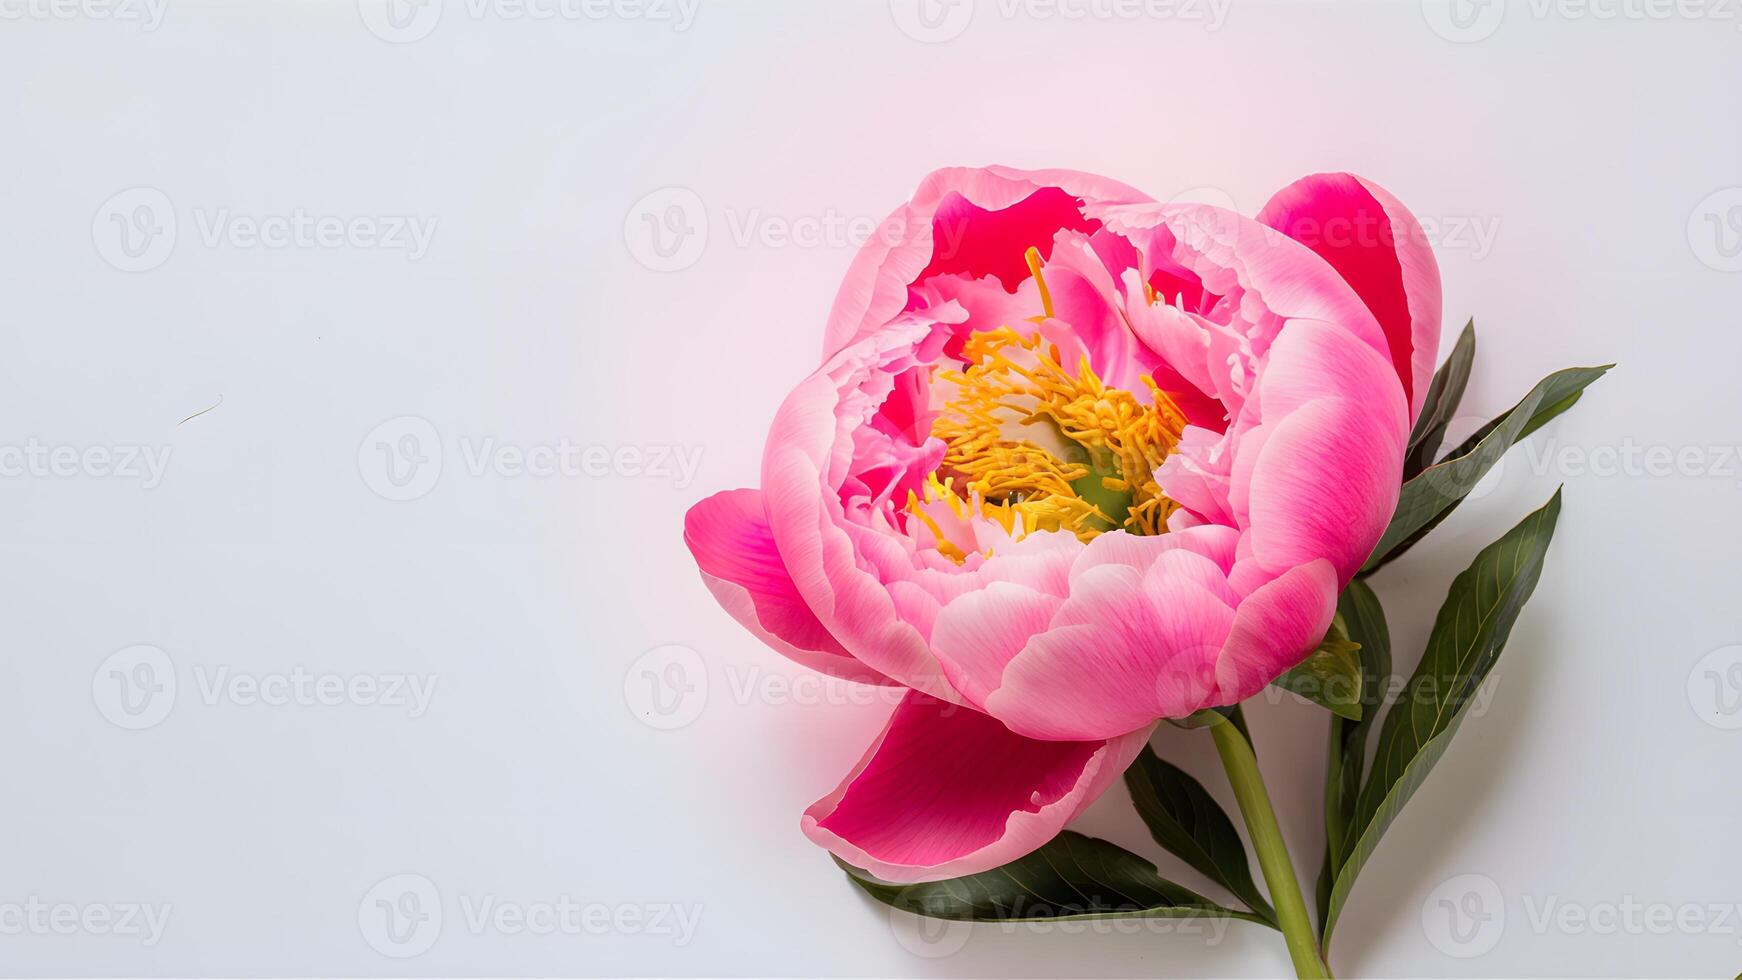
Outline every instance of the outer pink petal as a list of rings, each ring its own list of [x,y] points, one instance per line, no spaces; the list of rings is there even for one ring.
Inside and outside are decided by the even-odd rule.
[[[1259,214],[1259,221],[1305,244],[1337,270],[1361,297],[1386,333],[1392,359],[1405,387],[1412,421],[1419,414],[1436,360],[1441,324],[1441,285],[1437,262],[1416,217],[1382,187],[1346,172],[1307,176],[1277,193]]]
[[[1067,170],[1026,171],[1000,166],[981,168],[948,168],[933,172],[922,181],[912,200],[890,215],[856,255],[839,290],[825,331],[824,350],[825,357],[898,315],[909,303],[908,287],[940,257],[964,254],[975,245],[969,237],[971,222],[946,216],[937,229],[939,209],[953,206],[957,199],[982,211],[1002,211],[1050,187],[1090,204],[1141,202],[1150,198],[1127,185],[1095,175]],[[1049,246],[1060,224],[1051,224],[1039,240],[1022,242],[1011,257],[1020,262],[1022,248]]]
[[[976,705],[983,706],[987,696],[999,683],[1006,665],[1036,633],[1044,632],[1064,599],[1012,582],[993,582],[982,590],[957,597],[941,610],[931,634],[932,645],[951,684]]]
[[[1319,558],[1329,558],[1344,584],[1356,572],[1382,534],[1395,508],[1408,429],[1398,384],[1381,356],[1335,324],[1294,320],[1278,337],[1258,386],[1264,424],[1248,433],[1236,450],[1231,493],[1234,511],[1250,520],[1252,554],[1274,575]]]
[[[708,588],[728,613],[772,648],[803,665],[847,680],[887,685],[893,682],[853,658],[821,623],[800,594],[779,555],[763,509],[760,490],[742,489],[720,492],[696,504],[686,515],[684,536]]]
[[[1224,572],[1210,559],[1182,548],[1161,553],[1147,572],[1116,564],[1100,565],[1083,573],[1050,630],[1033,638],[1005,669],[1002,685],[987,698],[987,709],[1017,732],[1040,739],[1101,739],[1162,718],[1188,716],[1216,695],[1215,664],[1236,618]]]
[[[1040,742],[1017,736],[989,716],[913,692],[897,707],[885,729],[841,786],[806,810],[801,827],[812,840],[853,865],[892,882],[933,881],[986,871],[1016,859],[1042,846],[1115,781],[1147,741],[1152,725],[1110,740],[1087,742]]]
[[[1243,599],[1216,667],[1218,695],[1215,705],[1233,704],[1257,693],[1269,682],[1301,661],[1320,642],[1334,617],[1339,586],[1335,572],[1328,561],[1319,560],[1290,570]]]

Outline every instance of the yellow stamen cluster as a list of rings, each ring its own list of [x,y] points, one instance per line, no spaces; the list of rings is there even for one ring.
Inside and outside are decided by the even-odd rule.
[[[1167,517],[1177,506],[1162,493],[1153,472],[1177,444],[1186,421],[1176,405],[1146,377],[1149,403],[1129,391],[1106,387],[1083,357],[1073,373],[1062,366],[1059,348],[1038,336],[1003,327],[973,334],[964,345],[965,370],[940,372],[937,381],[957,388],[930,432],[947,445],[940,472],[929,479],[924,502],[911,495],[907,508],[932,529],[942,552],[961,561],[966,555],[947,540],[926,506],[943,500],[959,518],[978,512],[1017,536],[1038,529],[1069,530],[1085,541],[1104,531],[1121,528],[1135,534],[1162,534]]]

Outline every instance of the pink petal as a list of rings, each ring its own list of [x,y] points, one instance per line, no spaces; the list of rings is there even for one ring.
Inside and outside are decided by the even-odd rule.
[[[1190,715],[1216,693],[1215,663],[1235,620],[1234,600],[1221,568],[1212,560],[1183,548],[1161,553],[1146,573],[1123,565],[1101,565],[1083,573],[1049,630],[1037,636],[1005,667],[1002,685],[987,698],[986,708],[1020,734],[1046,739],[1106,738],[1162,718]]]
[[[1242,601],[1215,669],[1219,694],[1215,705],[1233,704],[1257,693],[1268,683],[1297,664],[1318,645],[1334,617],[1339,586],[1335,571],[1327,561],[1320,560],[1292,569],[1250,594]]]
[[[779,555],[763,511],[761,493],[751,488],[722,492],[700,501],[686,514],[684,537],[701,571],[704,582],[726,611],[769,646],[799,663],[837,677],[866,683],[891,684],[887,678],[854,659],[821,623],[800,594]]]
[[[1107,741],[1045,742],[1021,738],[987,715],[911,692],[897,708],[888,725],[851,773],[833,792],[807,809],[801,827],[812,840],[853,865],[893,882],[933,881],[986,871],[1014,860],[1045,844],[1116,779],[1146,743],[1152,725]]]
[[[984,168],[947,168],[925,177],[910,203],[891,214],[855,256],[837,295],[825,335],[824,354],[831,354],[898,315],[909,303],[908,287],[933,274],[961,273],[973,278],[996,274],[1011,289],[1028,275],[1021,255],[1030,245],[1046,252],[1060,227],[1091,227],[1074,201],[1126,203],[1149,200],[1141,192],[1108,178],[1067,170],[1028,171],[996,166]]]
[[[1337,325],[1310,321],[1291,321],[1273,346],[1259,389],[1264,424],[1248,432],[1236,451],[1230,496],[1236,514],[1244,513],[1249,521],[1253,554],[1273,575],[1320,558],[1329,558],[1345,584],[1367,557],[1394,512],[1408,427],[1398,386],[1382,357]]]
[[[1361,297],[1385,331],[1392,360],[1404,385],[1412,421],[1419,412],[1436,360],[1441,322],[1441,286],[1437,263],[1423,231],[1413,214],[1383,188],[1348,173],[1325,173],[1304,178],[1279,191],[1259,214],[1258,220],[1307,245],[1341,274]]]
[[[932,646],[951,684],[975,705],[983,705],[987,695],[998,685],[1005,666],[1034,635],[1045,630],[1063,599],[1013,582],[994,582],[980,591],[966,594],[951,601],[939,614],[931,634]]]

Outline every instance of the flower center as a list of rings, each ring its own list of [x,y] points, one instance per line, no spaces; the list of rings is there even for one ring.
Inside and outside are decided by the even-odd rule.
[[[1027,335],[1007,326],[970,335],[963,347],[964,370],[939,372],[936,381],[956,389],[930,430],[946,447],[941,467],[928,477],[924,500],[911,493],[907,509],[930,527],[943,553],[961,562],[967,554],[939,528],[932,505],[943,503],[955,517],[965,519],[975,513],[995,521],[1016,538],[1036,530],[1068,530],[1085,542],[1108,530],[1122,529],[1134,534],[1161,534],[1176,504],[1162,493],[1153,472],[1176,446],[1187,420],[1172,400],[1145,376],[1148,398],[1103,384],[1085,355],[1069,370],[1058,346],[1035,332]],[[1038,253],[1029,251],[1046,314],[1037,323],[1051,317],[1051,298],[1040,275]]]

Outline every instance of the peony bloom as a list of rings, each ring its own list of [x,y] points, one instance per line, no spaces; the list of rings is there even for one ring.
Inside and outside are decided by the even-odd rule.
[[[891,881],[933,880],[988,870],[1040,847],[1123,773],[1158,721],[1246,699],[1313,650],[1331,622],[1338,594],[1376,544],[1395,507],[1406,443],[1435,361],[1439,324],[1438,270],[1414,217],[1382,189],[1344,173],[1309,177],[1280,192],[1255,220],[1210,206],[1157,203],[1123,184],[1083,173],[992,168],[937,171],[854,260],[828,322],[823,363],[784,400],[767,439],[759,489],[728,490],[694,506],[684,532],[707,585],[730,614],[780,653],[835,677],[908,689],[885,729],[844,782],[805,812],[804,832],[844,860]]]

